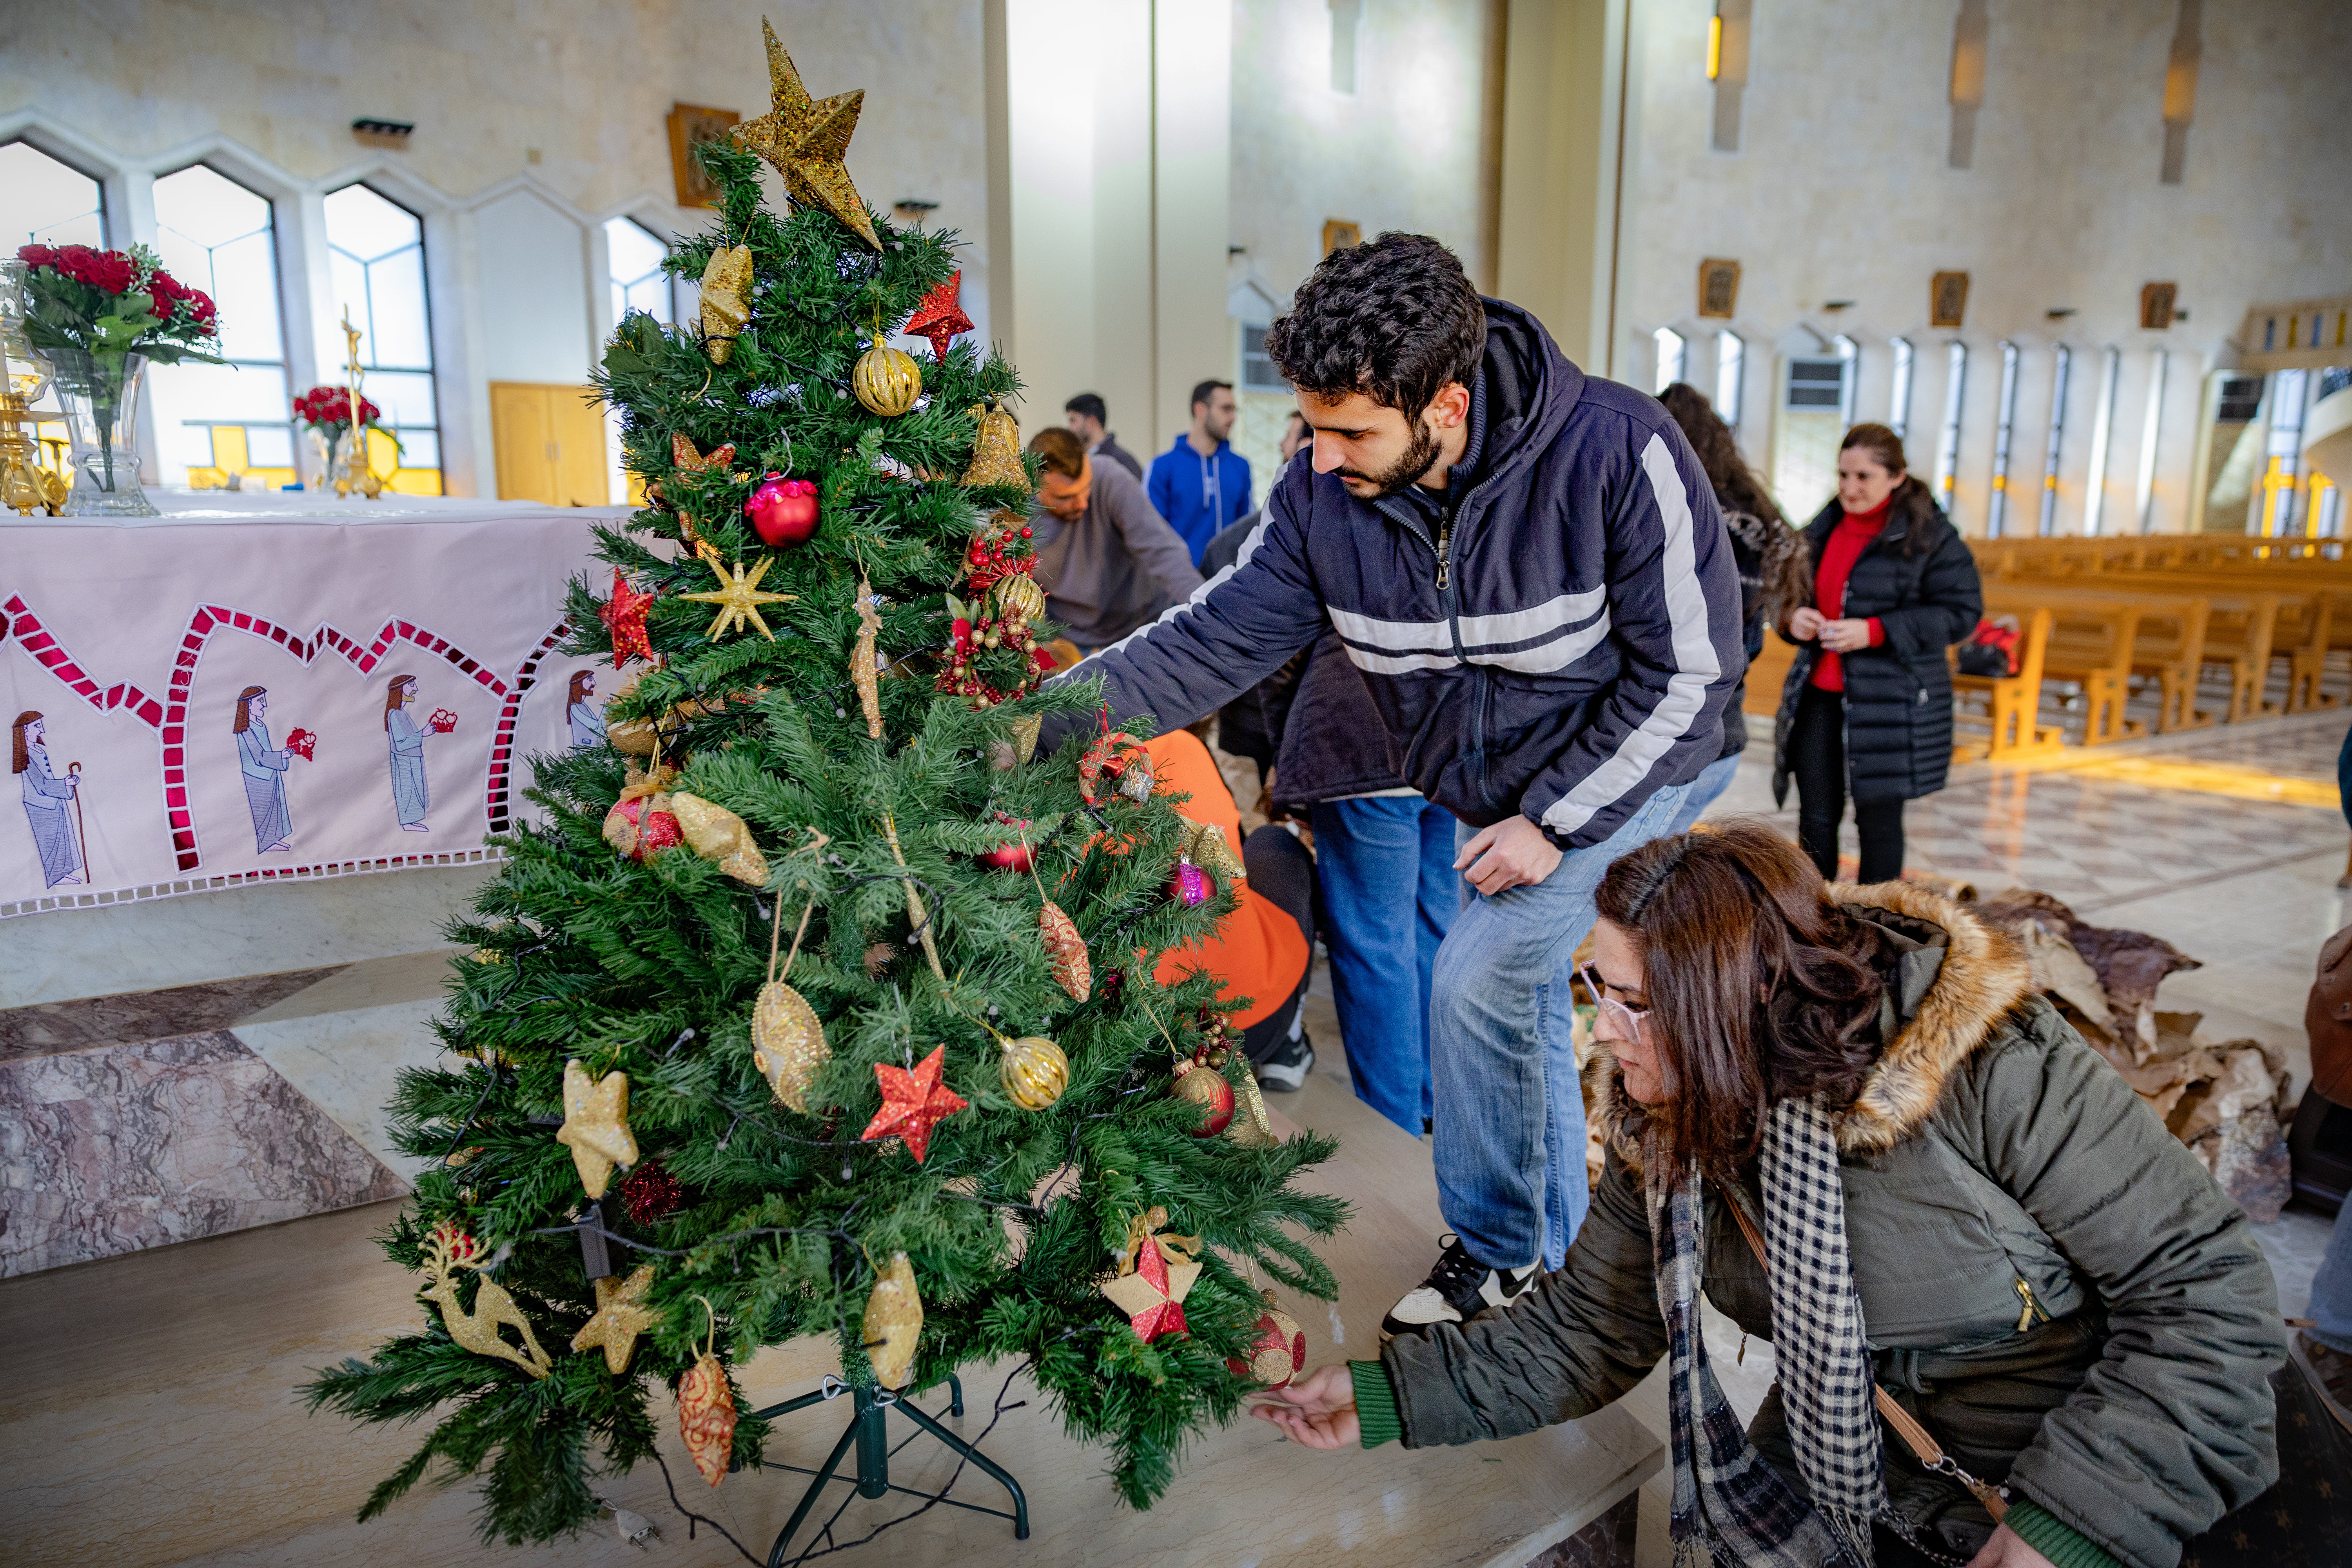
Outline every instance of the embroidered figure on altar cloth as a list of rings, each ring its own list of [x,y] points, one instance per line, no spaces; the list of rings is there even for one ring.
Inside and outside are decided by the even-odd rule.
[[[430,831],[424,820],[429,809],[429,788],[424,755],[425,739],[454,731],[457,716],[447,709],[436,710],[421,727],[407,710],[416,700],[417,680],[413,675],[401,674],[392,677],[385,690],[384,726],[388,737],[390,778],[396,816],[402,829],[414,832]]]
[[[89,883],[87,855],[78,832],[79,763],[75,764],[61,777],[50,766],[46,742],[44,716],[31,710],[18,715],[12,728],[12,772],[21,779],[22,799],[47,887]]]
[[[243,782],[254,826],[257,854],[289,850],[291,828],[285,776],[296,753],[295,746],[275,747],[263,718],[268,704],[265,687],[249,685],[237,698],[234,731],[239,753]],[[303,732],[296,731],[289,742]]]
[[[600,708],[592,701],[595,692],[595,676],[593,670],[583,669],[574,672],[570,682],[567,713],[572,749],[589,749],[601,745],[606,738],[606,726]]]

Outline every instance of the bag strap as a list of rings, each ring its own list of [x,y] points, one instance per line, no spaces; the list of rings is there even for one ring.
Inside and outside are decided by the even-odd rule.
[[[1932,1435],[1882,1386],[1874,1383],[1876,1405],[1882,1416],[1912,1450],[1926,1469],[1960,1481],[1977,1499],[1997,1524],[2002,1521],[2009,1506],[2002,1489],[1973,1477],[1943,1449]],[[1727,1205],[1760,1266],[1766,1268],[1769,1286],[1769,1264],[1764,1239],[1748,1211],[1744,1193],[1733,1192]]]

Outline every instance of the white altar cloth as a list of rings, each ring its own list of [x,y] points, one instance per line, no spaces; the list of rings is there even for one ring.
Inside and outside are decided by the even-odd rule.
[[[0,518],[0,723],[9,724],[10,789],[0,795],[0,917],[251,882],[479,860],[524,808],[530,755],[572,745],[574,692],[593,716],[612,689],[610,666],[560,654],[566,581],[593,566],[592,524],[619,521],[628,509],[567,509],[451,498],[388,497],[373,504],[295,492],[154,494],[163,516],[148,520]],[[315,737],[307,758],[288,744],[298,728]],[[393,710],[389,689],[404,675],[410,701]]]

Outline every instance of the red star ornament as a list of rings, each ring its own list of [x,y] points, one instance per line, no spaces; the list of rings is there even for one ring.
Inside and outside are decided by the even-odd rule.
[[[1166,1224],[1165,1209],[1155,1208],[1130,1226],[1132,1271],[1112,1275],[1098,1282],[1099,1290],[1129,1317],[1131,1328],[1147,1343],[1166,1333],[1188,1331],[1181,1304],[1203,1268],[1196,1259],[1199,1238],[1150,1234],[1151,1228]]]
[[[654,656],[646,628],[646,616],[656,595],[632,590],[620,569],[615,566],[611,595],[598,614],[612,636],[614,668],[622,668],[627,658],[637,657],[651,660]]]
[[[925,337],[933,344],[935,359],[942,363],[954,335],[973,330],[974,324],[960,306],[961,270],[948,281],[932,289],[924,297],[903,330],[907,335]]]
[[[941,1118],[965,1108],[969,1102],[941,1083],[945,1047],[940,1045],[910,1071],[879,1062],[874,1067],[885,1103],[861,1135],[864,1142],[898,1136],[919,1164],[924,1159],[930,1131]]]

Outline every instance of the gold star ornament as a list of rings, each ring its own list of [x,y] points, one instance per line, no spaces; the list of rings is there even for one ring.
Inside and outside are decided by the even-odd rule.
[[[614,1168],[633,1166],[638,1160],[638,1147],[627,1124],[628,1082],[625,1074],[616,1071],[594,1080],[577,1058],[567,1061],[563,1081],[564,1119],[556,1141],[571,1148],[583,1185],[591,1200],[603,1198]]]
[[[764,555],[748,574],[739,560],[730,573],[715,560],[706,559],[718,579],[719,587],[714,591],[679,595],[685,599],[715,605],[719,608],[705,636],[716,642],[725,631],[740,629],[746,620],[764,637],[773,641],[773,635],[758,609],[763,604],[792,602],[797,596],[759,590],[757,585],[774,560]]]
[[[588,1321],[571,1342],[574,1352],[602,1348],[609,1373],[617,1377],[626,1373],[637,1337],[657,1326],[661,1313],[645,1305],[644,1299],[655,1275],[654,1266],[645,1265],[623,1279],[615,1276],[600,1277],[593,1281],[597,1305]]]
[[[739,125],[731,132],[738,143],[770,162],[783,178],[794,206],[820,206],[858,235],[870,247],[882,248],[864,204],[842,162],[862,109],[863,89],[815,101],[805,88],[793,61],[763,17],[763,26],[772,84],[772,112]]]

